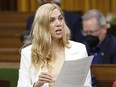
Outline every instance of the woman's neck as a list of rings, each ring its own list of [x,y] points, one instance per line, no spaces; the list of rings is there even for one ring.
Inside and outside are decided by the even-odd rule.
[[[58,51],[56,52],[63,50],[65,49],[63,48],[65,47],[61,46],[60,41],[57,40],[56,42],[56,40],[52,42],[52,47],[53,51]]]

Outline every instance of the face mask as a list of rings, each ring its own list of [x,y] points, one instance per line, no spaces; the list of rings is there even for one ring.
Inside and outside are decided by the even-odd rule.
[[[99,42],[99,37],[97,36],[88,35],[84,38],[86,38],[87,45],[91,48],[96,48]]]

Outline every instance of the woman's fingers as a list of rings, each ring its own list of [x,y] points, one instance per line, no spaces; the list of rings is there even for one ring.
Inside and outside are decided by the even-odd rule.
[[[45,72],[42,72],[39,76],[39,80],[35,83],[39,86],[41,86],[45,83],[50,83],[48,82],[52,81],[52,77],[49,73]]]
[[[50,82],[52,79],[52,77],[49,73],[43,72],[39,75],[39,80],[41,81],[45,81]]]

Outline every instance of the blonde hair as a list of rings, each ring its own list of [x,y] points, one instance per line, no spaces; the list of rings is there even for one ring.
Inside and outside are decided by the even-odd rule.
[[[55,4],[51,3],[47,4],[45,4],[39,7],[36,12],[34,21],[32,27],[33,31],[32,29],[32,40],[30,40],[32,43],[32,48],[31,50],[32,54],[31,52],[32,60],[32,65],[35,65],[33,66],[37,69],[36,70],[43,67],[50,69],[52,68],[51,65],[51,64],[55,59],[55,54],[52,50],[52,40],[50,31],[49,27],[50,21],[51,12],[55,9],[59,9],[62,15],[63,13],[63,12],[59,6]],[[59,46],[64,47],[68,47],[69,43],[70,36],[70,32],[65,22],[64,23],[64,30],[63,37],[60,41]]]

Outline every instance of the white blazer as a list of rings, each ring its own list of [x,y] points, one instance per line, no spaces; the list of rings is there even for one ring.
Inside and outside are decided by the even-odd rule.
[[[31,64],[31,51],[32,45],[26,47],[21,50],[21,59],[20,63],[19,76],[17,87],[33,87],[33,84],[39,79],[39,75],[41,72],[41,70],[38,71],[38,74],[35,73],[34,70],[35,72],[34,68],[30,68]],[[86,46],[82,44],[77,42],[71,41],[70,40],[71,48],[65,48],[65,61],[72,60],[81,59],[79,58],[87,57],[87,52],[85,47]],[[92,87],[91,84],[91,76],[90,69],[87,76],[87,77],[85,81],[84,86],[88,87]],[[42,86],[43,87],[49,87],[47,83]]]

